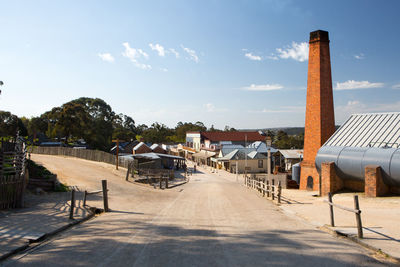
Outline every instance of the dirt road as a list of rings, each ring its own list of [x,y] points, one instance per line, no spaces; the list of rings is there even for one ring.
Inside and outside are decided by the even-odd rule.
[[[60,178],[69,185],[76,185],[82,189],[99,189],[101,179],[107,179],[110,187],[110,206],[113,211],[95,218],[64,233],[52,240],[22,255],[17,256],[4,263],[5,266],[188,266],[370,266],[385,266],[368,255],[367,251],[351,242],[333,237],[296,218],[283,214],[273,203],[259,197],[236,181],[205,172],[195,173],[188,184],[168,190],[158,190],[137,185],[125,181],[125,174],[123,170],[117,172],[110,165],[75,159],[40,155],[33,155],[34,160],[42,163],[51,170],[57,173]]]

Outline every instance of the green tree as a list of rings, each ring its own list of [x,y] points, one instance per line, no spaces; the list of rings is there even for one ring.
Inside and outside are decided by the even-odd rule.
[[[12,137],[16,136],[17,132],[19,131],[20,136],[26,136],[27,134],[27,130],[22,120],[15,115],[9,112],[5,111],[0,111],[0,136],[7,137]]]

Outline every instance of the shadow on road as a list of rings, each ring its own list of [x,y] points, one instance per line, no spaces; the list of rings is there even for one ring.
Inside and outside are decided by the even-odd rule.
[[[222,234],[215,230],[182,228],[171,225],[159,225],[132,219],[132,215],[128,218],[111,222],[112,227],[106,227],[93,221],[88,223],[90,227],[79,227],[74,230],[74,238],[70,238],[67,242],[53,242],[35,251],[32,256],[17,262],[9,261],[10,266],[28,264],[40,266],[45,261],[47,266],[147,266],[347,266],[351,265],[364,266],[383,266],[382,264],[360,252],[355,254],[354,244],[338,242],[334,238],[330,241],[315,240],[315,231],[310,230],[296,231],[289,231],[285,230],[262,232],[256,231],[249,233],[237,235]],[[113,235],[113,240],[109,239],[109,235]]]

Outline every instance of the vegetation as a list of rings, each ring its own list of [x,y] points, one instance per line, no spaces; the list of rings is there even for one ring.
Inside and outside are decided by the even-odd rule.
[[[237,131],[236,129],[226,125],[223,130],[216,129],[213,124],[209,129],[202,122],[198,121],[194,123],[190,122],[178,122],[175,128],[170,128],[163,124],[158,122],[153,123],[150,127],[144,124],[136,125],[134,119],[124,114],[116,114],[108,104],[103,99],[82,97],[71,101],[50,110],[37,117],[27,118],[23,117],[19,119],[17,116],[5,111],[0,111],[0,137],[14,136],[18,130],[21,136],[29,136],[29,139],[35,143],[39,134],[44,135],[51,139],[68,144],[73,144],[82,138],[90,148],[108,151],[112,146],[112,140],[117,138],[124,141],[135,140],[153,143],[185,143],[186,131]],[[304,133],[291,135],[286,131],[275,129],[266,131],[268,135],[272,137],[273,145],[278,148],[302,148]]]

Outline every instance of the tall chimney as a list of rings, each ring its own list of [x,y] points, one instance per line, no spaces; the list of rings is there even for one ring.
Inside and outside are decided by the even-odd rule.
[[[319,149],[329,138],[335,131],[334,112],[331,71],[329,43],[329,36],[327,31],[318,30],[310,33],[309,50],[308,75],[307,86],[306,112],[305,125],[304,148],[304,157],[301,166],[300,189],[319,190],[320,184],[320,178],[315,166],[315,158]]]

